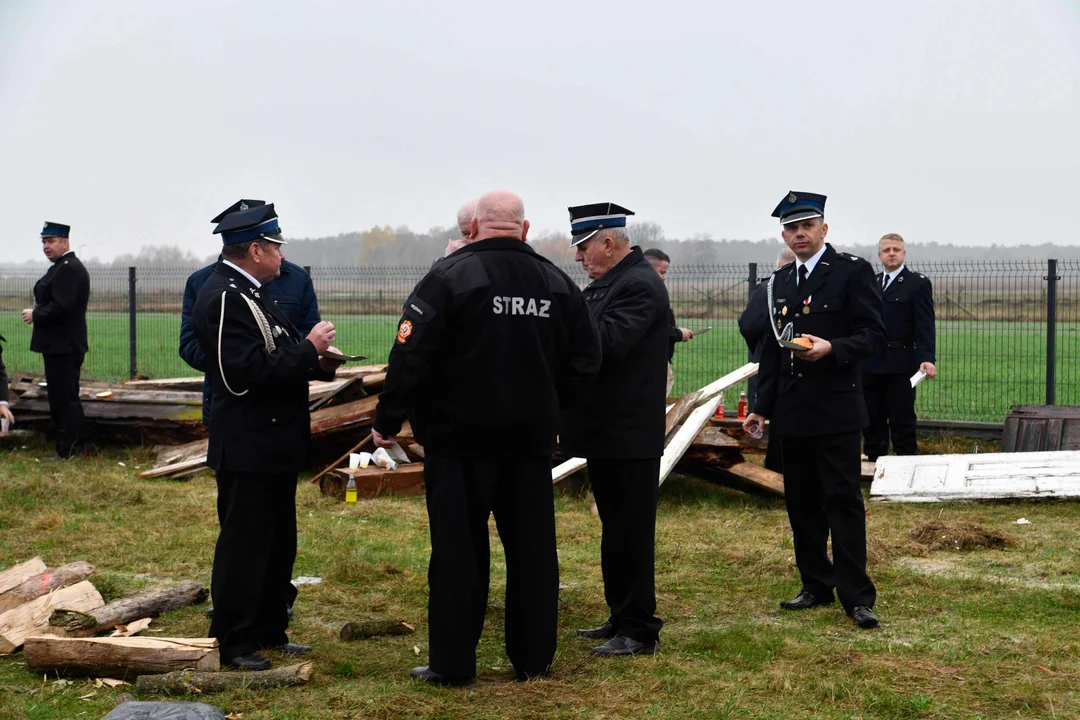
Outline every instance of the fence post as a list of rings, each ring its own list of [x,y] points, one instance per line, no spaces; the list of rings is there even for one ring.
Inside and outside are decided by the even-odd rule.
[[[1046,405],[1055,405],[1056,373],[1056,312],[1057,298],[1056,287],[1058,278],[1057,271],[1057,259],[1047,259],[1047,315],[1046,338]]]
[[[748,295],[752,294],[757,284],[757,263],[753,262],[749,263],[748,282]]]
[[[137,343],[136,320],[136,269],[133,265],[128,268],[128,293],[129,315],[129,373],[132,380],[137,374]]]

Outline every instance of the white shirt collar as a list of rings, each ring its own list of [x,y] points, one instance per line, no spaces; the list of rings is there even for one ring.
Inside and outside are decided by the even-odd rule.
[[[796,273],[798,268],[805,265],[807,269],[807,276],[812,273],[817,264],[827,247],[827,245],[823,243],[821,249],[810,258],[804,262],[796,258]]]
[[[889,278],[885,284],[885,288],[894,281],[899,274],[903,272],[905,265],[902,264],[898,269],[890,273],[884,273]]]
[[[237,265],[226,259],[222,259],[222,263],[231,267],[238,271],[246,278],[257,288],[261,288],[261,283],[248,273]]]

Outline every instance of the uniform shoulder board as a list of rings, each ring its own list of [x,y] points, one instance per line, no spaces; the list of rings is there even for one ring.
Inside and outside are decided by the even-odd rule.
[[[918,277],[924,280],[928,279],[927,278],[926,276],[920,273],[917,273]]]
[[[789,269],[795,264],[794,260],[774,270],[772,274],[776,274]]]
[[[848,253],[841,256],[852,262],[857,262],[861,260],[861,258],[852,254]]]

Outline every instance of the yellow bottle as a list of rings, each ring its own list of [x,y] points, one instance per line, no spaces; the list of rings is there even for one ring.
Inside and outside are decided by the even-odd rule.
[[[346,503],[350,505],[356,505],[357,501],[357,488],[355,478],[350,476],[346,489]]]

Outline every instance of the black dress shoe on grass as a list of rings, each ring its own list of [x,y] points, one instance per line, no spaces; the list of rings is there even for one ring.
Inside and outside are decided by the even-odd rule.
[[[592,649],[591,654],[607,657],[642,655],[653,655],[658,649],[658,642],[644,643],[622,635],[617,635],[605,643]]]
[[[273,647],[269,649],[288,655],[295,656],[304,656],[310,654],[313,649],[309,646],[289,642],[279,646]]]
[[[609,620],[598,627],[590,629],[578,629],[576,632],[577,637],[595,640],[608,640],[616,636],[616,631]]]
[[[421,666],[413,668],[409,673],[412,678],[436,685],[454,687],[463,687],[471,685],[475,682],[475,677],[460,677],[448,676],[431,670],[429,666]]]
[[[861,628],[866,629],[872,629],[878,627],[879,620],[871,608],[867,606],[855,606],[850,615],[855,624]]]
[[[227,667],[248,671],[262,671],[270,669],[272,664],[271,661],[259,652],[254,652],[244,655],[238,656],[225,663]]]
[[[806,610],[818,606],[831,604],[835,601],[832,596],[824,597],[820,597],[806,591],[801,591],[793,600],[787,601],[782,601],[780,604],[781,608],[788,610]]]

